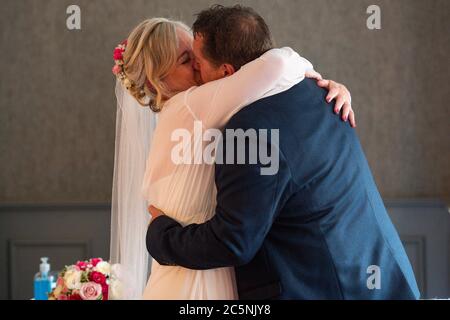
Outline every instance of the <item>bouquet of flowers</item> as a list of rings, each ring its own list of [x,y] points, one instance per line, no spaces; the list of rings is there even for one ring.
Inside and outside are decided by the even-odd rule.
[[[100,258],[93,258],[86,261],[78,261],[75,265],[66,266],[59,275],[57,281],[56,286],[49,295],[49,300],[108,300],[115,289],[114,280],[115,282],[114,269],[115,265],[111,266],[108,262],[104,261]]]

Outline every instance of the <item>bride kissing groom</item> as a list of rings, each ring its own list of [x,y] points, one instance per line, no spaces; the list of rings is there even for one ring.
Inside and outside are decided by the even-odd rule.
[[[290,48],[274,48],[267,24],[253,9],[240,6],[227,7],[215,6],[200,12],[191,30],[182,23],[161,18],[146,20],[134,29],[127,40],[118,77],[136,101],[158,113],[158,121],[152,134],[151,143],[142,182],[142,192],[152,217],[146,234],[134,234],[145,238],[147,250],[153,259],[150,276],[143,294],[143,299],[417,299],[419,294],[412,269],[397,233],[390,220],[376,186],[355,130],[355,119],[350,104],[350,94],[344,86],[333,81],[321,79],[309,61]],[[223,146],[233,141],[235,148],[223,148],[223,162],[174,162],[170,155],[177,143],[171,134],[180,128],[193,134],[197,120],[205,130],[254,132],[278,130],[278,139],[272,139],[272,135],[247,134],[243,140],[236,135],[223,135]],[[268,164],[260,159],[249,161],[252,151],[262,147],[278,156],[278,169],[270,174],[261,174]],[[191,134],[184,147],[195,152],[210,146],[200,137]],[[238,159],[240,146],[245,156]]]

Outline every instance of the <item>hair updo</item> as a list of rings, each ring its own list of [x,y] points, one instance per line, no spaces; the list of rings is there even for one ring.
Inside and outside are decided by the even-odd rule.
[[[176,29],[181,28],[188,31],[191,31],[184,23],[163,18],[152,18],[141,22],[138,26],[133,29],[128,38],[125,50],[123,54],[123,71],[128,83],[127,88],[132,96],[143,106],[149,106],[153,112],[157,112],[161,111],[163,103],[173,95],[164,84],[163,80],[168,74],[177,61],[178,49],[179,43]]]

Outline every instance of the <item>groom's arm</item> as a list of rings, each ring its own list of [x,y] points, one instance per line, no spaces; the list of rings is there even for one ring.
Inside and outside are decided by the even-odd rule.
[[[260,164],[248,164],[248,157],[245,164],[216,164],[217,207],[214,217],[210,220],[202,224],[193,224],[183,227],[174,220],[164,215],[158,217],[150,224],[147,234],[147,248],[152,257],[162,264],[169,265],[178,265],[193,269],[208,269],[221,267],[242,265],[248,263],[258,251],[273,222],[280,207],[285,198],[286,190],[290,185],[290,173],[283,155],[277,148],[272,152],[279,155],[279,171],[273,175],[261,175],[261,168],[268,167]],[[232,119],[227,128],[245,128],[244,122],[239,124]],[[248,155],[249,144],[257,143],[246,139],[245,150]],[[227,151],[224,147],[223,158],[225,160]],[[267,151],[273,145],[269,140]],[[225,135],[223,146],[227,145]]]

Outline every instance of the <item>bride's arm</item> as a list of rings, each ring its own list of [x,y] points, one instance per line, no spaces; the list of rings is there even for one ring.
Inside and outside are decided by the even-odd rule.
[[[226,123],[231,116],[245,106],[261,98],[276,88],[287,88],[303,80],[307,70],[312,70],[313,67],[309,61],[301,57],[294,51],[290,48],[286,47],[279,49],[272,49],[253,61],[245,65],[231,76],[205,84],[192,90],[186,100],[188,105],[199,120],[203,121],[206,127],[220,127]]]

